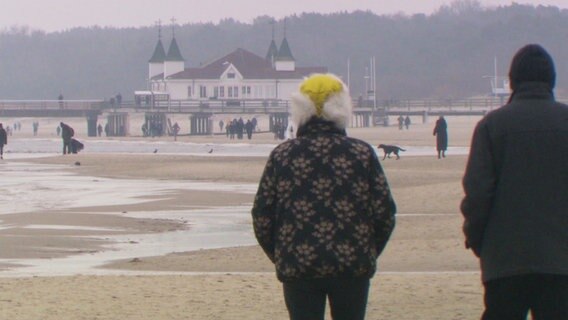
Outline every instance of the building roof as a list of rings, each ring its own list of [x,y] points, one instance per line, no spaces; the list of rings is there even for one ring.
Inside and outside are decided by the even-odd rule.
[[[159,39],[157,43],[154,51],[152,56],[149,61],[149,63],[163,63],[166,57],[166,54],[162,43],[160,39]]]
[[[176,40],[174,36],[171,42],[165,60],[168,61],[184,61],[184,59],[182,56]]]
[[[187,68],[183,71],[169,76],[168,79],[180,80],[189,79],[220,79],[222,75],[232,64],[245,79],[300,79],[313,73],[323,73],[327,72],[327,67],[297,67],[292,71],[276,71],[272,66],[270,61],[259,56],[244,49],[239,48],[225,56],[218,59],[200,68]],[[152,79],[158,79],[161,75],[157,75]]]
[[[292,54],[287,40],[286,37],[284,37],[280,46],[277,57],[277,60],[284,61],[295,61],[295,60]]]

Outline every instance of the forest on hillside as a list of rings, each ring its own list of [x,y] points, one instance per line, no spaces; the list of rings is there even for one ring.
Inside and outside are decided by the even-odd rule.
[[[280,44],[284,31],[298,66],[323,66],[347,79],[349,69],[349,80],[353,96],[357,96],[365,91],[365,75],[368,71],[370,58],[375,58],[378,99],[463,98],[489,94],[491,90],[489,76],[493,76],[495,59],[499,77],[507,75],[510,60],[518,48],[528,43],[538,43],[544,46],[555,59],[558,77],[556,93],[560,96],[568,96],[568,11],[551,6],[535,6],[515,4],[485,9],[477,0],[457,0],[429,15],[377,15],[368,11],[342,12],[331,14],[304,13],[275,21],[275,41]],[[0,32],[0,99],[56,99],[60,92],[67,99],[106,99],[120,92],[125,100],[131,100],[134,90],[145,89],[147,85],[148,63],[158,39],[158,26],[149,26],[140,28],[75,28],[60,32],[47,33],[23,27],[16,27]],[[239,47],[265,57],[272,35],[272,16],[259,16],[251,23],[242,23],[229,18],[216,24],[208,23],[174,25],[175,36],[187,67],[196,67],[220,57]],[[172,35],[172,26],[162,26],[162,40],[167,51]]]

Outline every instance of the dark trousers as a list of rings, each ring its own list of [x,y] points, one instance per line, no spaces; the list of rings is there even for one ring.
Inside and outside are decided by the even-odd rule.
[[[492,280],[484,284],[485,288],[485,311],[481,320],[526,320],[529,310],[530,310],[534,320],[568,319],[568,276],[564,275],[536,274],[528,274]]]
[[[325,315],[326,298],[329,298],[331,313],[333,320],[363,320],[365,316],[370,280],[365,278],[345,279],[321,279],[297,280],[283,283],[284,296],[289,315],[291,320],[323,320]]]
[[[71,146],[71,138],[67,139],[63,139],[63,154],[70,154],[72,153]]]

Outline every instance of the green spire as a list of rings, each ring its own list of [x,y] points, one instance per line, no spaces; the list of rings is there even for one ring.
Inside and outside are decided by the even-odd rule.
[[[272,40],[269,47],[266,57],[267,60],[272,61],[276,58],[278,54],[278,50],[276,44],[274,40]]]
[[[167,61],[184,61],[184,59],[182,56],[176,40],[175,37],[173,37],[165,59]]]
[[[166,56],[165,51],[160,38],[157,43],[153,54],[149,61],[151,63],[163,63],[165,60]]]
[[[287,40],[285,36],[280,46],[277,57],[277,60],[284,61],[295,61],[295,60],[292,54]]]

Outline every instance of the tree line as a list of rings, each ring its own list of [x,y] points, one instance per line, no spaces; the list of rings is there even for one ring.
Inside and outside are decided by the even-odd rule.
[[[539,43],[549,50],[556,62],[558,78],[557,95],[568,95],[568,64],[568,10],[550,6],[537,6],[514,4],[497,7],[484,7],[476,0],[457,0],[429,15],[378,15],[368,11],[340,12],[332,14],[304,13],[276,21],[270,16],[259,16],[251,23],[243,23],[229,18],[216,23],[189,23],[175,26],[175,35],[187,67],[197,67],[222,56],[240,47],[264,57],[272,36],[272,22],[275,22],[275,41],[279,45],[285,28],[287,39],[298,66],[324,66],[350,83],[352,94],[355,98],[365,92],[370,58],[375,57],[377,99],[465,98],[490,94],[491,88],[488,77],[494,75],[494,61],[497,60],[498,76],[506,76],[511,58],[518,48],[528,43]],[[134,90],[147,89],[148,62],[158,39],[158,26],[138,28],[75,28],[59,32],[48,33],[23,27],[16,27],[0,32],[0,99],[56,99],[60,93],[67,99],[108,99],[120,92],[125,100],[132,100]],[[167,51],[172,35],[171,26],[162,26],[162,41]]]

